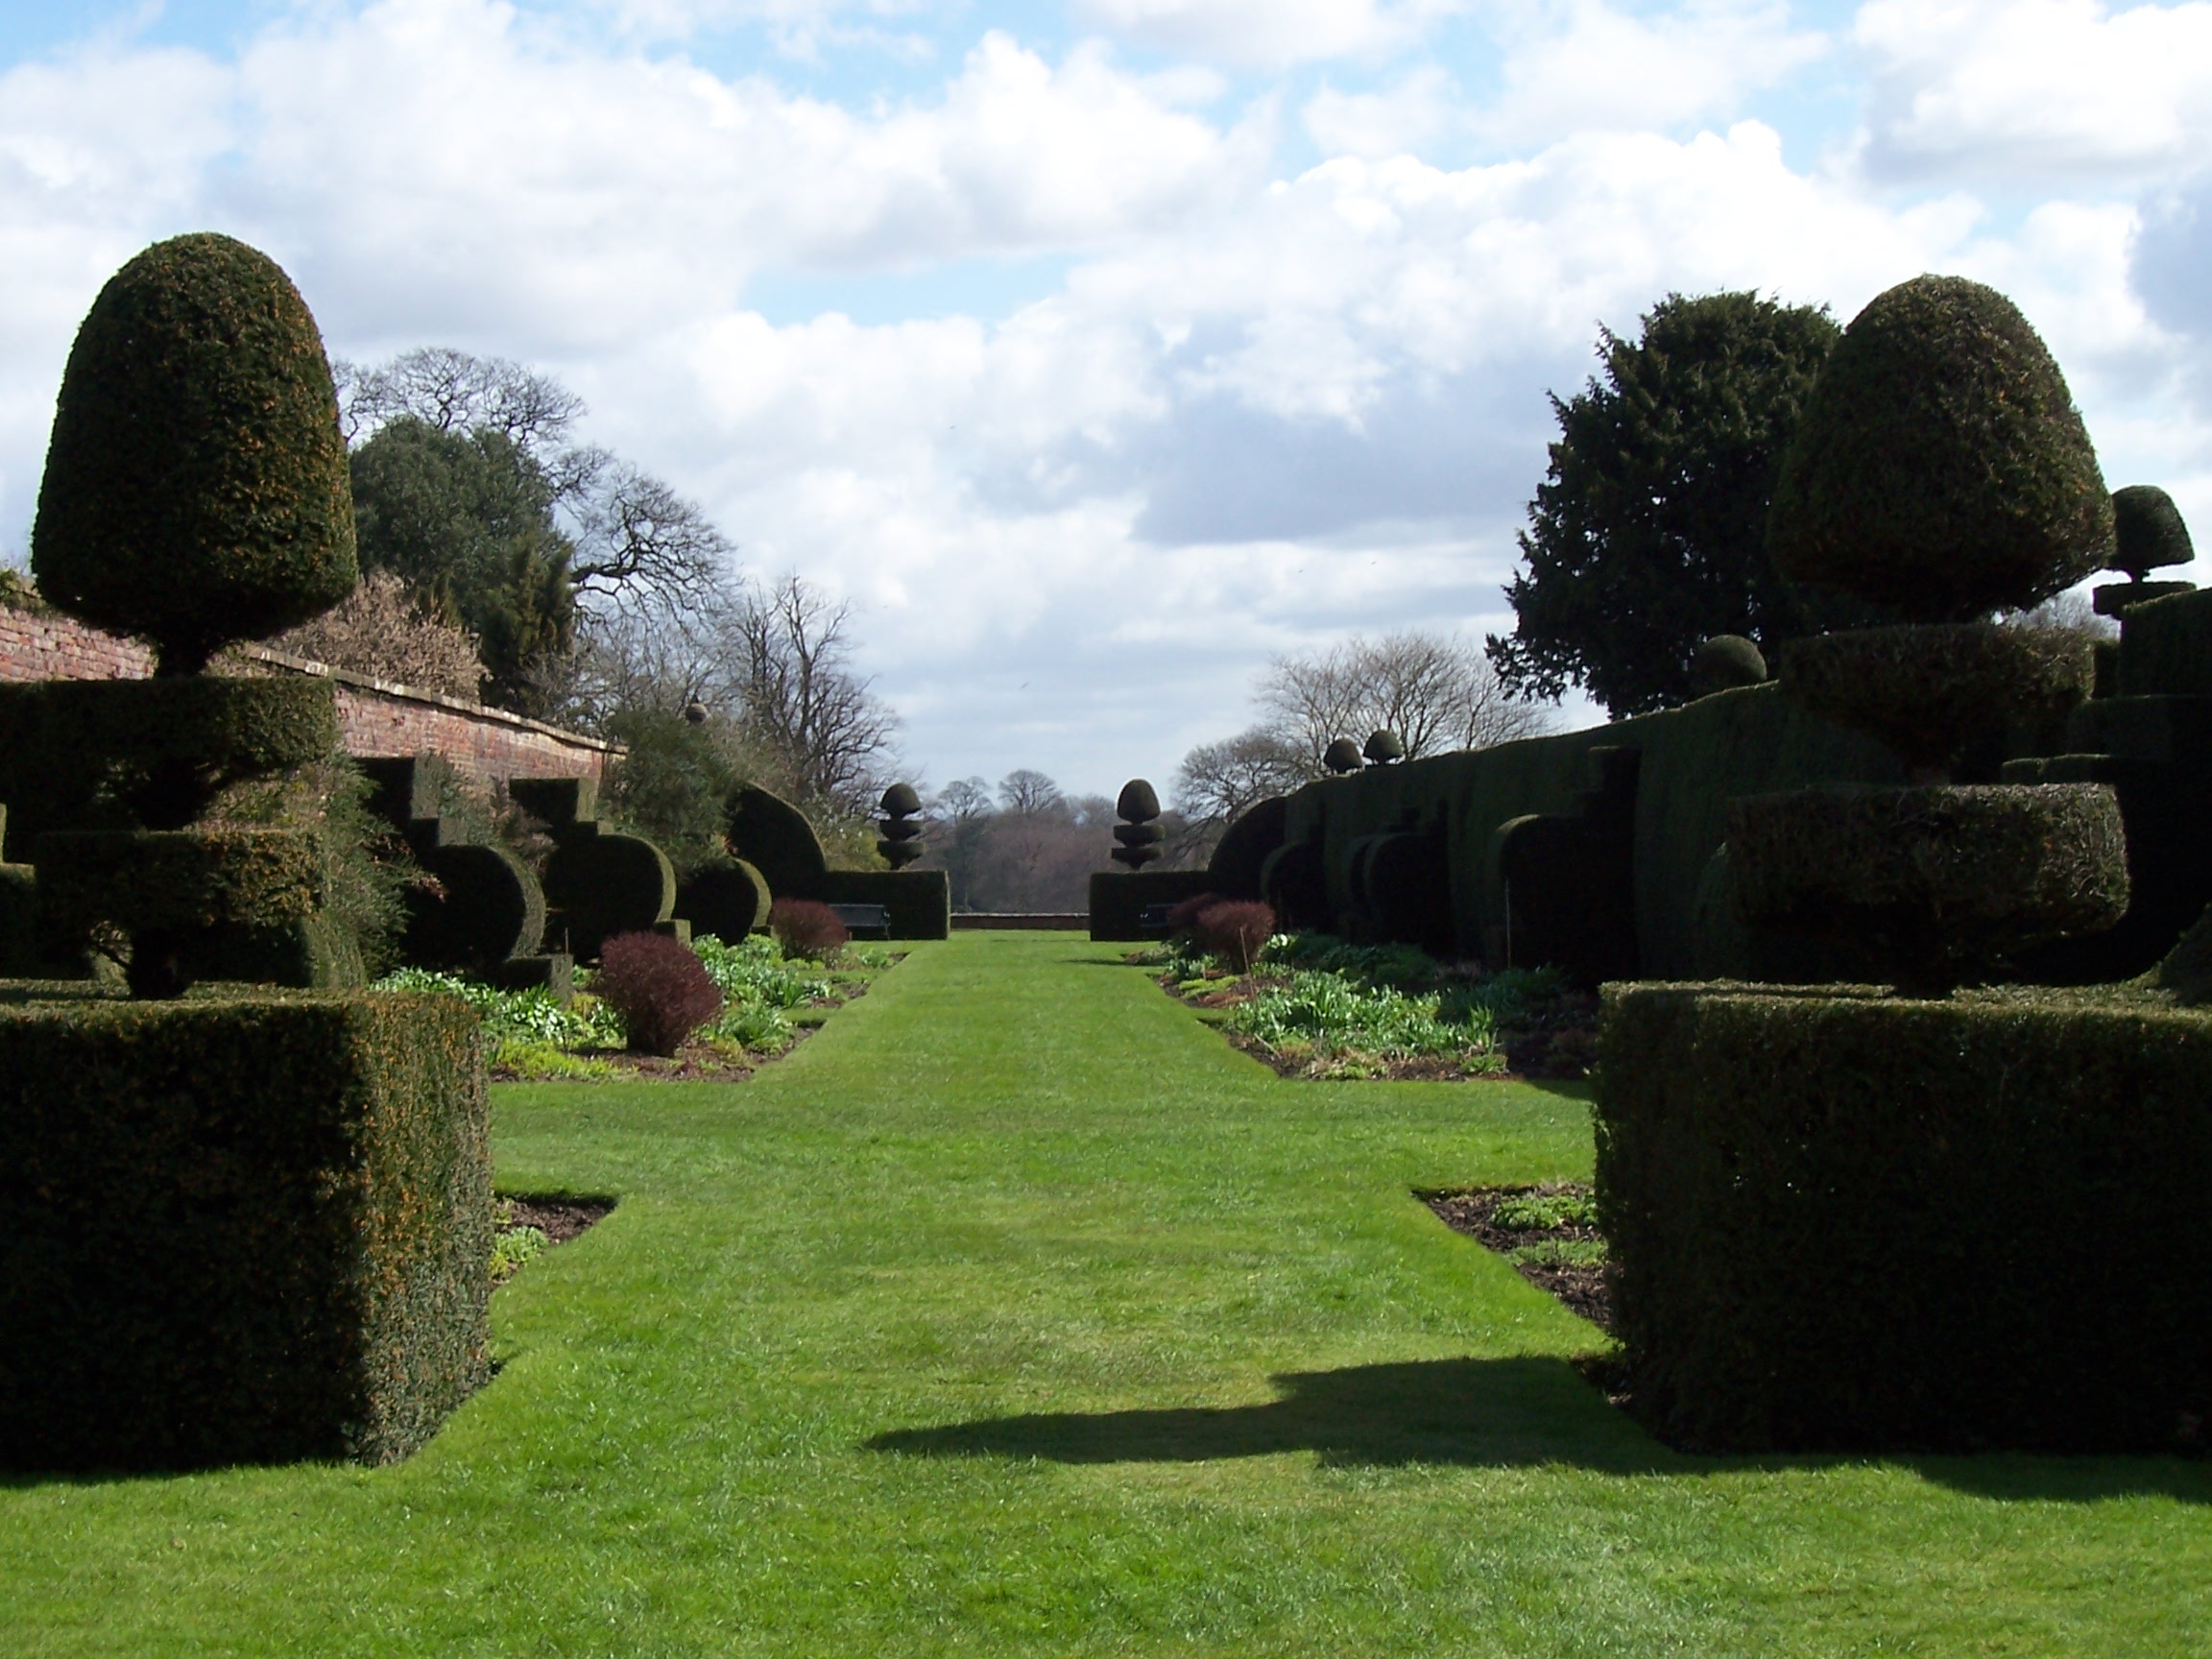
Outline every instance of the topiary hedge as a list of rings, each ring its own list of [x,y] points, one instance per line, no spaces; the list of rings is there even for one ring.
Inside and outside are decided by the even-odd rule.
[[[43,598],[95,625],[153,640],[163,676],[195,672],[227,641],[267,637],[313,617],[351,592],[357,578],[350,484],[331,377],[313,318],[287,276],[264,254],[227,236],[204,233],[177,237],[146,249],[108,280],[82,325],[63,373],[32,536],[32,567]]]
[[[2212,1409],[2212,1013],[2069,993],[1989,992],[1938,1002],[1731,987],[1646,984],[1606,990],[1596,1092],[1597,1195],[1613,1271],[1615,1311],[1637,1415],[1677,1445],[1725,1450],[2163,1451],[2193,1444]]]
[[[1968,621],[2004,607],[2029,607],[2104,567],[2114,542],[2114,512],[2085,429],[2058,367],[2016,305],[1993,288],[1959,277],[1924,276],[1886,290],[1852,320],[1823,368],[1780,469],[1769,515],[1769,546],[1776,565],[1793,580],[1836,588],[1921,622]]]
[[[485,1081],[475,1015],[457,999],[436,994],[257,995],[229,999],[0,1006],[0,1464],[20,1470],[176,1468],[315,1456],[383,1462],[413,1451],[487,1375],[491,1202]]]

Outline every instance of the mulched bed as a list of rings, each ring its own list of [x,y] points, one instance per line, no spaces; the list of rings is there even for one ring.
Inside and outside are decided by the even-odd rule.
[[[577,1237],[610,1214],[615,1205],[610,1200],[503,1196],[500,1201],[510,1208],[513,1227],[531,1226],[542,1231],[549,1245],[560,1245]]]
[[[1594,1226],[1566,1226],[1542,1230],[1512,1230],[1494,1225],[1492,1215],[1503,1202],[1513,1197],[1569,1195],[1587,1199],[1591,1190],[1586,1184],[1559,1183],[1537,1186],[1508,1186],[1416,1194],[1449,1226],[1504,1256],[1541,1241],[1578,1242],[1601,1241],[1602,1236]],[[1610,1296],[1603,1266],[1559,1265],[1518,1261],[1513,1263],[1522,1276],[1609,1334],[1613,1331]]]

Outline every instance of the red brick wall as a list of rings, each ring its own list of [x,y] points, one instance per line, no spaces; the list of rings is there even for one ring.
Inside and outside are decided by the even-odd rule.
[[[361,757],[435,753],[470,777],[489,781],[518,776],[601,776],[613,745],[497,710],[334,669],[253,645],[242,649],[258,672],[317,674],[335,681],[341,730],[348,752]],[[132,640],[108,635],[59,614],[41,615],[0,606],[0,684],[45,679],[144,678],[152,669],[151,652]]]

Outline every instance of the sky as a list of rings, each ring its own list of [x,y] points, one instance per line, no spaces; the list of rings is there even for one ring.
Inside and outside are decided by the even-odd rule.
[[[1113,794],[1132,775],[1167,783],[1188,749],[1248,725],[1252,680],[1271,658],[1408,626],[1479,637],[1511,629],[1503,589],[1555,427],[1549,399],[1586,383],[1599,325],[1626,333],[1665,295],[1744,288],[1849,318],[1882,288],[1928,270],[1992,282],[2024,307],[2067,373],[2111,484],[2161,483],[2196,526],[2212,527],[2212,4],[2105,6],[2090,0],[1079,0],[1031,5],[843,0],[6,0],[0,38],[0,558],[23,557],[60,375],[76,327],[105,278],[143,245],[184,230],[222,229],[272,253],[301,286],[333,354],[366,362],[437,344],[550,371],[587,399],[583,430],[701,502],[760,577],[795,572],[854,606],[859,666],[902,717],[903,772],[925,785],[1035,767],[1076,793]]]

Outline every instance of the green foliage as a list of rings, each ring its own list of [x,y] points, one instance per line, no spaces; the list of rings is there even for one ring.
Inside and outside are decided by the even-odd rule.
[[[2114,544],[2114,512],[2089,440],[2057,365],[2018,308],[1998,291],[1962,278],[1924,276],[1886,290],[1852,320],[1815,387],[1774,489],[1769,541],[1776,565],[1798,582],[1829,586],[1919,622],[1969,621],[2003,608],[2029,608],[2103,567]]]
[[[1782,652],[1784,693],[1818,715],[1879,739],[1899,753],[1911,771],[1944,774],[1977,739],[2002,738],[2008,722],[2046,730],[2089,695],[2094,674],[2092,640],[2072,630],[1977,624],[1943,627],[1911,626],[1859,630],[1791,642]]]
[[[709,727],[688,722],[682,715],[643,705],[620,709],[606,723],[606,735],[627,746],[608,770],[605,800],[609,817],[663,849],[681,880],[712,864],[728,861],[726,801],[740,782],[729,755]]]
[[[832,997],[835,985],[827,973],[811,962],[786,960],[775,941],[765,936],[750,936],[728,945],[712,935],[695,936],[691,946],[731,1006],[751,1003],[783,1011]]]
[[[381,977],[372,988],[379,992],[440,992],[460,998],[478,1014],[494,1065],[508,1065],[514,1049],[545,1044],[569,1048],[622,1048],[627,1037],[615,1012],[591,997],[580,996],[564,1004],[541,987],[511,992],[450,974],[417,968],[402,968]]]
[[[1872,975],[1916,990],[1938,990],[1992,973],[2009,956],[2042,940],[2109,928],[2127,909],[2129,888],[2124,830],[2113,791],[2106,785],[2071,783],[2037,786],[1926,786],[1893,790],[1841,786],[1742,798],[1730,803],[1728,846],[1740,914],[1755,926],[1834,941],[1856,952]]]
[[[1584,1268],[1604,1266],[1609,1259],[1606,1243],[1602,1238],[1586,1239],[1545,1239],[1512,1249],[1506,1254],[1513,1262],[1540,1268]]]
[[[490,1262],[491,1282],[496,1285],[511,1277],[548,1247],[548,1238],[541,1229],[527,1225],[499,1225],[495,1231]]]
[[[0,1006],[0,1462],[16,1469],[166,1468],[342,1455],[377,1463],[411,1453],[486,1375],[491,1200],[485,1092],[475,1016],[447,997],[261,994],[228,999]]]
[[[2185,592],[2129,607],[2123,618],[2117,689],[2120,697],[2212,695],[2212,589]]]
[[[2194,563],[2194,546],[2185,522],[2169,493],[2157,486],[2134,485],[2115,491],[2112,497],[2115,519],[2115,551],[2109,565],[2141,580],[2151,570]]]
[[[727,839],[732,853],[759,869],[775,897],[812,897],[827,867],[820,839],[805,815],[788,802],[757,784],[741,786],[729,802]]]
[[[1503,684],[1519,695],[1551,700],[1579,684],[1619,717],[1684,702],[1700,692],[1695,664],[1700,642],[1718,634],[1743,635],[1770,652],[1781,640],[1861,619],[1859,610],[1799,589],[1769,561],[1766,545],[1768,506],[1778,464],[1839,330],[1823,309],[1785,306],[1747,292],[1669,297],[1645,316],[1639,340],[1601,331],[1602,376],[1570,400],[1551,399],[1561,430],[1519,543],[1527,567],[1506,589],[1518,620],[1511,637],[1491,637],[1486,650]]]
[[[1436,995],[1413,996],[1384,988],[1363,988],[1331,972],[1298,972],[1282,984],[1265,988],[1231,1010],[1223,1022],[1224,1028],[1250,1037],[1275,1053],[1312,1058],[1328,1070],[1365,1059],[1393,1060],[1431,1056],[1462,1057],[1479,1070],[1503,1070],[1503,1059],[1495,1049],[1495,1020],[1486,1008],[1473,1004],[1446,1015]]]
[[[184,679],[56,681],[36,687],[45,726],[36,740],[54,752],[55,763],[88,775],[101,794],[120,805],[132,824],[156,830],[180,830],[205,812],[220,792],[239,781],[326,759],[341,744],[333,685],[328,681],[302,677],[235,678],[202,675]]]
[[[607,1063],[589,1058],[589,1051],[629,1048],[629,1033],[617,1011],[588,989],[564,1006],[543,990],[507,991],[451,974],[412,968],[399,970],[377,981],[375,990],[439,990],[460,998],[479,1013],[493,1064],[504,1071],[539,1078],[598,1078],[614,1074]],[[785,961],[772,939],[754,935],[730,946],[709,934],[693,939],[692,950],[723,998],[722,1012],[695,1033],[702,1039],[735,1044],[749,1051],[774,1053],[789,1046],[795,1029],[789,1011],[838,998],[836,983],[828,973],[810,963]]]
[[[41,837],[35,855],[40,872],[41,908],[58,932],[79,938],[105,922],[132,930],[286,925],[313,915],[320,904],[325,875],[324,849],[314,833],[298,830],[204,828],[184,830],[57,832]]]
[[[1764,683],[1768,677],[1768,663],[1755,642],[1737,635],[1723,634],[1711,637],[1698,644],[1693,666],[1697,690],[1703,694]]]
[[[2212,1017],[2108,993],[1993,992],[1936,1001],[1644,984],[1607,989],[1597,1078],[1597,1191],[1614,1265],[1617,1319],[1638,1415],[1673,1440],[1712,1449],[2151,1451],[2212,1412],[2212,1326],[2200,1314],[2212,1268]]]
[[[154,245],[126,264],[103,288],[79,331],[62,380],[32,538],[32,569],[47,601],[96,625],[151,639],[164,676],[197,671],[223,643],[278,633],[330,608],[353,589],[357,577],[351,500],[332,382],[314,320],[285,274],[262,253],[226,236],[195,233]]]
[[[676,894],[675,873],[667,855],[655,844],[640,837],[615,833],[583,833],[557,837],[559,844],[547,859],[541,877],[545,902],[558,912],[549,924],[562,947],[583,961],[597,957],[604,940],[618,934],[650,929],[672,917]]]
[[[1564,1227],[1595,1227],[1599,1221],[1595,1197],[1574,1192],[1548,1194],[1530,1193],[1503,1199],[1490,1213],[1489,1219],[1493,1226],[1509,1231],[1545,1231]]]
[[[556,486],[530,452],[504,433],[489,427],[468,435],[445,431],[414,416],[400,416],[382,427],[349,458],[362,567],[396,574],[421,604],[476,635],[488,677],[485,700],[505,708],[528,705],[532,677],[569,648],[575,608],[569,570],[575,548],[555,523]]]

